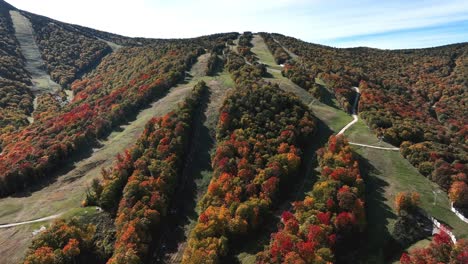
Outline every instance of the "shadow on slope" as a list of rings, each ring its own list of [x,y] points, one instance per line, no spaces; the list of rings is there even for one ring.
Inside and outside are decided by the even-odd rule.
[[[358,255],[361,256],[361,263],[386,263],[400,251],[399,247],[397,243],[390,234],[388,229],[389,219],[396,219],[396,216],[392,209],[386,203],[387,200],[384,195],[385,189],[390,185],[385,181],[375,175],[382,174],[378,169],[371,164],[367,159],[355,152],[354,152],[359,162],[359,169],[365,183],[365,196],[366,206],[367,228],[360,245]]]
[[[193,221],[197,220],[198,215],[196,211],[197,189],[198,189],[197,182],[204,178],[204,174],[211,172],[211,161],[210,152],[214,144],[214,140],[210,135],[210,131],[204,124],[207,118],[205,112],[212,94],[210,89],[198,109],[193,121],[194,128],[192,133],[189,153],[185,160],[182,176],[179,180],[166,218],[159,231],[160,235],[155,237],[150,250],[152,253],[147,263],[166,263],[165,256],[178,251],[178,245],[182,242],[187,240],[187,235],[184,228]]]
[[[129,125],[137,119],[138,115],[147,109],[150,109],[154,103],[168,95],[174,88],[158,91],[152,100],[147,102],[137,110],[129,112],[121,118],[124,120],[121,123],[110,128],[102,135],[97,139],[81,146],[67,159],[59,161],[59,164],[47,172],[48,177],[45,177],[38,179],[31,185],[24,190],[9,196],[12,197],[29,197],[33,193],[38,191],[57,181],[58,177],[65,175],[77,168],[76,164],[77,162],[92,158],[93,154],[106,144],[99,141],[108,139],[112,132],[121,132]]]
[[[313,138],[305,149],[299,175],[290,181],[281,183],[284,188],[281,193],[273,203],[278,205],[273,214],[267,216],[261,228],[254,232],[250,232],[247,236],[241,236],[233,239],[229,247],[230,251],[227,257],[222,260],[222,263],[255,263],[255,254],[261,251],[269,244],[271,234],[277,232],[280,221],[280,217],[283,211],[292,209],[292,202],[304,199],[308,191],[310,191],[321,173],[317,169],[318,164],[316,156],[316,151],[324,146],[333,132],[322,120],[316,118],[317,122],[317,132]]]

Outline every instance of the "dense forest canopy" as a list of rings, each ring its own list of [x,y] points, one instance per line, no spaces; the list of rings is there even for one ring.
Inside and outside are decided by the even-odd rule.
[[[320,98],[320,88],[315,80],[320,79],[337,99],[343,109],[350,112],[354,93],[350,88],[358,85],[361,92],[358,113],[376,133],[386,141],[401,147],[401,153],[422,173],[451,193],[452,200],[460,207],[468,207],[468,196],[459,194],[461,189],[467,190],[468,155],[466,144],[468,136],[468,109],[467,105],[468,91],[468,44],[464,43],[434,48],[409,50],[382,50],[367,48],[340,49],[304,42],[294,38],[277,34],[265,35],[269,39],[273,38],[293,53],[299,55],[298,59],[288,61],[283,70],[283,74],[302,87]],[[275,41],[269,40],[270,50],[275,51],[280,48]],[[276,54],[277,58],[283,57],[284,52]]]
[[[468,43],[462,43],[425,49],[387,50],[368,48],[336,48],[310,43],[276,33],[230,32],[185,39],[132,38],[58,21],[18,9],[0,0],[0,207],[0,222],[25,217],[32,204],[24,201],[53,186],[62,185],[74,190],[34,204],[49,207],[55,214],[36,221],[58,219],[35,231],[32,239],[29,228],[15,232],[16,224],[30,224],[29,219],[12,225],[0,225],[0,243],[11,243],[19,235],[18,245],[24,246],[21,261],[26,264],[91,263],[105,264],[176,263],[230,263],[234,261],[253,263],[369,263],[375,256],[366,251],[372,225],[381,225],[393,232],[377,258],[404,263],[468,263],[468,250],[464,218],[468,210]],[[450,221],[434,224],[427,206],[436,205],[438,194],[448,203],[441,207],[461,223]],[[359,121],[354,137],[365,130],[378,145],[357,144],[339,131]],[[380,166],[406,166],[408,178],[389,186],[393,176],[384,169],[384,178],[377,178]],[[38,94],[34,89],[39,78],[30,67],[35,67],[57,87]],[[364,154],[360,146],[382,151],[377,162]],[[182,234],[169,234],[177,248],[166,249],[167,226]],[[432,202],[411,182],[423,179]],[[114,153],[98,160],[95,155],[106,148]],[[58,200],[66,204],[68,211],[55,210]],[[27,40],[18,35],[18,26],[26,28]],[[391,192],[391,197],[375,196],[375,192]],[[128,141],[118,141],[128,127]],[[38,54],[33,66],[30,52]],[[379,213],[384,222],[373,222]],[[74,177],[63,176],[76,170]],[[433,224],[440,230],[432,234]],[[423,239],[433,240],[421,246]],[[377,203],[381,211],[373,212]],[[175,208],[183,203],[188,208]]]
[[[29,124],[27,118],[33,110],[33,99],[31,93],[28,88],[31,84],[31,79],[24,67],[25,63],[20,48],[19,44],[14,35],[14,30],[10,16],[9,11],[15,9],[4,2],[0,2],[0,92],[0,135],[6,132],[12,131]]]

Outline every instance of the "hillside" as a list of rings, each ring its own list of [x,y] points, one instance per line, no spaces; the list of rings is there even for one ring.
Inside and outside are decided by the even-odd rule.
[[[276,33],[222,33],[187,39],[132,38],[66,23],[18,9],[0,0],[0,263],[126,263],[394,263],[438,263],[465,263],[468,252],[468,223],[463,215],[468,216],[467,140],[468,44],[462,43],[425,49],[387,50],[368,48],[335,48],[306,42]]]
[[[320,94],[320,87],[313,82],[303,81],[317,78],[323,81],[326,87],[334,93],[343,109],[350,112],[353,93],[348,87],[359,86],[361,91],[359,114],[376,134],[385,141],[402,148],[402,153],[422,174],[427,176],[447,191],[466,179],[455,175],[466,172],[467,153],[466,148],[466,129],[467,119],[466,94],[467,83],[465,77],[467,70],[466,60],[468,53],[468,44],[456,44],[432,49],[385,51],[366,48],[346,49],[336,49],[305,43],[292,38],[273,34],[288,49],[301,56],[300,62],[285,65],[284,74],[301,86]],[[468,199],[460,199],[453,201],[461,207],[467,207]],[[311,71],[304,71],[300,69],[311,69]]]

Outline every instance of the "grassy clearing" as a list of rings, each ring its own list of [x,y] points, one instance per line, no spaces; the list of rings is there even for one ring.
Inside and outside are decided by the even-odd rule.
[[[24,225],[13,228],[0,229],[0,263],[10,264],[15,263],[20,263],[23,258],[26,251],[31,241],[32,236],[32,232],[37,229],[42,225],[46,225],[46,223],[36,223],[29,225]]]
[[[81,207],[73,208],[66,213],[61,216],[60,218],[65,219],[70,219],[74,217],[79,217],[77,218],[83,217],[87,217],[99,214],[101,212],[94,206],[90,206],[86,207]]]
[[[362,147],[354,146],[352,147],[376,169],[370,174],[383,180],[388,184],[384,189],[384,196],[387,205],[393,209],[393,203],[396,193],[403,191],[418,191],[421,195],[421,207],[431,215],[452,227],[457,237],[463,238],[468,236],[468,225],[460,220],[450,211],[450,204],[447,195],[434,183],[419,173],[407,160],[403,158],[399,152],[373,149]],[[378,143],[378,139],[365,124],[361,119],[355,125],[345,132],[350,141],[386,147],[392,146],[384,142]],[[433,191],[439,190],[441,193],[437,195],[437,202],[434,206],[434,196]]]
[[[421,195],[421,207],[431,215],[452,227],[457,238],[468,238],[468,225],[459,220],[450,210],[447,195],[443,192],[438,195],[436,205],[433,204],[434,198],[433,190],[439,189],[436,185],[417,171],[399,152],[374,149],[352,146],[360,157],[361,172],[366,179],[367,198],[368,230],[368,247],[367,251],[369,256],[367,260],[373,263],[381,263],[382,251],[390,237],[396,218],[393,202],[396,194],[401,191],[418,191]],[[336,133],[352,120],[351,116],[336,107],[329,105],[318,102],[308,92],[291,82],[272,66],[268,65],[268,71],[271,75],[267,80],[279,84],[282,89],[293,93],[311,108],[317,118]],[[350,141],[354,142],[386,147],[392,146],[379,140],[361,119],[344,133]],[[267,51],[266,46],[257,44],[263,40],[254,39],[254,51],[259,52],[261,60],[265,62],[272,62],[271,55],[265,55]],[[243,263],[251,263],[252,255],[242,251],[237,257]],[[325,85],[321,79],[315,79],[316,83]],[[335,102],[332,97],[330,102]]]
[[[415,243],[409,247],[408,247],[407,251],[408,249],[409,251],[413,249],[418,248],[426,247],[431,243],[432,239],[432,237],[430,237],[419,241]]]
[[[194,133],[191,146],[192,150],[184,169],[184,178],[186,180],[179,184],[175,196],[176,198],[170,207],[178,210],[176,214],[169,217],[163,229],[166,230],[162,236],[155,250],[155,257],[154,262],[159,263],[158,256],[165,256],[164,263],[180,263],[185,247],[185,242],[189,234],[194,227],[198,219],[199,212],[197,206],[199,201],[206,191],[212,176],[211,159],[211,155],[216,148],[215,131],[219,115],[219,110],[228,92],[234,85],[229,74],[224,71],[212,76],[205,76],[198,78],[205,81],[210,90],[206,103],[204,112],[198,114],[194,127]],[[165,245],[164,249],[159,245]]]
[[[457,218],[450,210],[450,205],[447,195],[442,191],[437,197],[437,203],[434,205],[434,196],[433,191],[440,189],[437,185],[419,173],[407,160],[403,158],[399,152],[374,149],[356,146],[352,147],[360,157],[361,172],[365,176],[366,183],[367,219],[370,224],[368,226],[368,245],[369,259],[383,261],[380,257],[383,255],[382,250],[391,238],[391,234],[397,217],[395,213],[394,202],[395,197],[398,192],[407,191],[415,191],[421,194],[421,208],[428,213],[440,221],[452,227],[457,238],[466,238],[468,235],[468,225]],[[377,138],[369,129],[361,119],[344,134],[352,141],[355,142],[388,147],[392,145],[385,143],[379,143]]]
[[[2,205],[2,209],[0,212],[0,219],[4,216],[6,216],[14,214],[22,210],[23,206],[22,204],[11,203],[7,203]]]
[[[428,246],[431,243],[432,237],[431,237],[418,241],[412,245],[408,247],[408,248],[404,250],[408,252],[410,251],[417,248],[424,248]],[[397,261],[392,262],[392,264],[400,264],[399,260]]]
[[[373,133],[370,129],[362,119],[359,119],[355,124],[345,131],[345,135],[351,142],[360,143],[376,146],[383,147],[395,147],[395,146],[379,140]]]
[[[330,129],[336,132],[343,128],[347,124],[352,121],[352,117],[344,112],[319,102],[313,102],[315,103],[309,104],[309,106],[317,117],[330,127]]]
[[[25,68],[31,75],[31,80],[33,84],[32,89],[35,95],[47,92],[56,92],[61,89],[60,85],[51,80],[49,74],[45,71],[44,62],[38,47],[34,39],[33,33],[34,31],[28,18],[27,18],[17,11],[10,11],[11,18],[15,29],[15,35],[20,45],[22,54],[23,54],[26,60]]]
[[[263,249],[270,242],[270,234],[277,231],[276,227],[279,221],[279,216],[285,210],[290,210],[291,206],[291,202],[303,199],[306,192],[309,191],[317,178],[317,164],[315,155],[315,151],[319,148],[324,145],[328,138],[333,133],[325,121],[332,123],[335,127],[339,127],[341,123],[346,123],[342,118],[348,118],[352,120],[348,115],[329,110],[330,107],[317,101],[306,91],[293,83],[288,79],[282,76],[280,71],[275,68],[276,64],[272,56],[261,37],[254,35],[252,52],[253,50],[263,63],[267,62],[269,76],[265,80],[279,85],[282,90],[292,93],[300,99],[304,104],[309,105],[316,116],[319,117],[317,130],[318,130],[311,145],[305,150],[304,157],[304,163],[301,169],[302,174],[298,175],[298,179],[289,186],[283,197],[279,198],[276,208],[271,217],[267,218],[262,228],[242,240],[242,242],[234,242],[230,254],[225,261],[227,263],[236,263],[251,264],[255,263],[255,254]],[[328,116],[331,121],[320,118],[320,114],[314,112],[319,111],[322,113],[328,112]]]
[[[262,37],[258,35],[254,35],[252,42],[253,46],[251,50],[258,58],[260,62],[265,64],[269,66],[269,67],[273,69],[280,70],[281,72],[282,67],[276,64],[276,62],[274,58],[265,43]]]
[[[189,94],[192,88],[202,77],[200,64],[205,64],[209,54],[201,56],[190,72],[191,78],[184,83],[172,88],[164,98],[156,101],[140,112],[134,121],[122,126],[120,130],[112,132],[107,139],[101,142],[101,147],[94,150],[82,159],[64,169],[54,180],[37,190],[12,197],[0,198],[0,223],[12,223],[26,221],[40,218],[59,213],[65,213],[64,217],[79,215],[88,209],[79,208],[86,189],[94,178],[99,177],[101,168],[111,166],[116,154],[122,152],[133,144],[144,129],[145,124],[153,117],[161,116],[170,111]],[[0,264],[12,259],[19,260],[24,254],[25,250],[31,241],[32,225],[28,225],[0,230]],[[3,248],[10,249],[16,250],[3,251]]]

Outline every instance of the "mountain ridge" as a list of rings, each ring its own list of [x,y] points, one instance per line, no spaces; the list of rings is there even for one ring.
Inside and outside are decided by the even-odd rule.
[[[63,22],[17,9],[4,1],[0,0],[0,221],[9,227],[0,229],[0,263],[104,263],[268,263],[294,261],[301,263],[365,263],[373,260],[388,263],[401,257],[407,263],[419,258],[456,261],[465,251],[468,226],[452,210],[468,211],[467,97],[468,42],[421,49],[386,50],[363,47],[337,48],[307,42],[277,33],[230,32],[183,39],[132,38]],[[41,57],[45,66],[37,66],[61,86],[57,89],[38,93],[33,90],[37,77],[27,65]],[[431,239],[426,229],[431,220],[443,223],[427,250],[413,251],[409,247]],[[26,40],[15,36],[18,21],[12,20],[10,12],[18,12],[30,23]],[[37,56],[24,56],[30,47],[32,41]],[[36,226],[34,219],[44,219],[44,228]],[[14,223],[28,223],[18,228]]]

